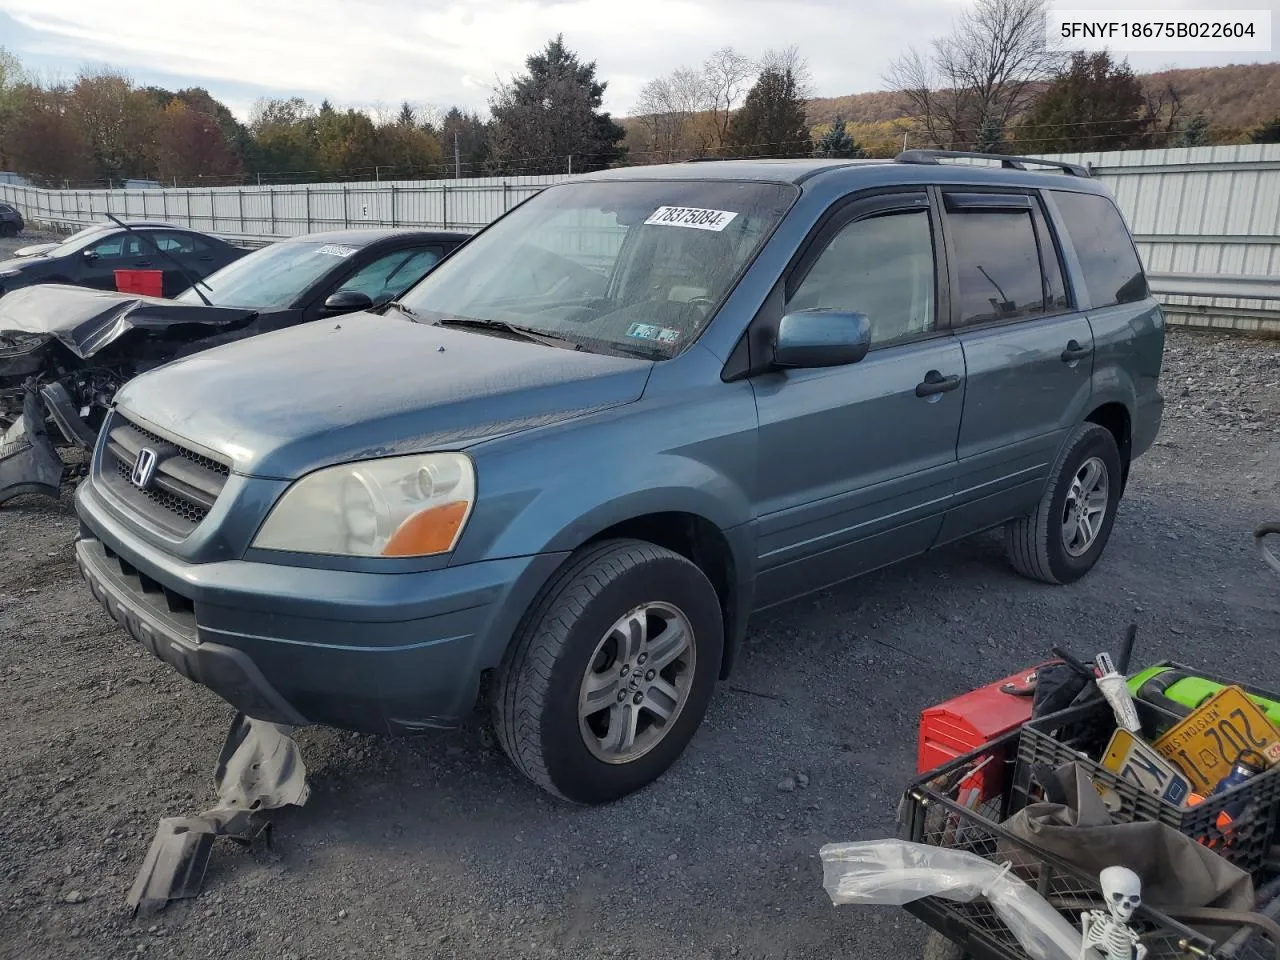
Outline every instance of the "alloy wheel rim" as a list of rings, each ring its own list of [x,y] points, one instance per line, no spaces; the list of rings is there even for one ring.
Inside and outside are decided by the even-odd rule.
[[[1109,478],[1105,463],[1099,457],[1091,457],[1082,463],[1073,477],[1064,505],[1062,521],[1062,540],[1065,551],[1072,557],[1079,557],[1087,553],[1099,537],[1109,504]]]
[[[580,733],[587,748],[598,760],[613,764],[629,763],[650,752],[671,731],[688,700],[696,668],[696,648],[692,626],[684,612],[669,603],[655,602],[639,605],[617,620],[598,642],[581,683],[578,708]]]

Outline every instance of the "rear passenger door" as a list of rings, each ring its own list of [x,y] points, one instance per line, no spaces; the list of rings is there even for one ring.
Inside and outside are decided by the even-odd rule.
[[[142,268],[163,270],[163,296],[174,297],[192,285],[188,275],[203,278],[209,271],[196,262],[195,238],[191,234],[175,231],[154,230],[146,232],[141,244],[141,254],[134,266]],[[163,254],[152,248],[153,243]]]
[[[1072,306],[1065,287],[1061,256],[1037,192],[977,192],[962,190],[941,190],[951,272],[952,326],[964,353],[967,381],[959,438],[955,504],[947,517],[938,541],[956,539],[1028,512],[1039,499],[1056,455],[1070,430],[1083,418],[1091,387],[1093,336],[1087,317]]]
[[[867,314],[872,328],[872,348],[863,360],[846,366],[772,371],[752,379],[759,420],[757,605],[767,606],[928,549],[938,533],[954,480],[955,453],[964,393],[964,367],[961,349],[939,320],[947,296],[940,285],[941,237],[924,191],[883,196],[854,203],[821,229],[785,281],[785,312],[823,308]]]

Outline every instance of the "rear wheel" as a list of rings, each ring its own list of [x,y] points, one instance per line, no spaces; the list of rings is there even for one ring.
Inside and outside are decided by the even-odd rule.
[[[1059,457],[1052,479],[1035,511],[1030,515],[1012,522],[1006,526],[1006,547],[1011,563],[1017,571],[1027,577],[1055,584],[1070,583],[1085,575],[1098,561],[1109,539],[1120,499],[1122,486],[1122,465],[1114,436],[1105,428],[1093,423],[1084,423],[1072,434]]]
[[[0,222],[0,237],[16,237],[19,231],[16,224],[11,222]]]
[[[547,791],[580,803],[603,803],[622,797],[656,779],[681,755],[702,720],[719,670],[723,643],[723,621],[715,589],[697,566],[673,552],[642,541],[617,540],[586,548],[549,584],[526,617],[499,672],[494,707],[494,724],[503,749],[524,774]]]

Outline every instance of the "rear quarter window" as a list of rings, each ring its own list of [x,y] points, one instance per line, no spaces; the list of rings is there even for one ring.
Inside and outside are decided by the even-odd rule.
[[[1081,266],[1085,286],[1094,308],[1139,301],[1148,296],[1148,287],[1136,249],[1121,215],[1113,202],[1105,196],[1054,190],[1053,197]]]

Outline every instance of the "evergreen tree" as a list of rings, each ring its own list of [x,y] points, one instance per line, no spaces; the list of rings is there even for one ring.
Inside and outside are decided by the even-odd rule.
[[[1143,113],[1147,102],[1141,83],[1126,62],[1115,63],[1106,51],[1094,53],[1075,52],[1067,67],[1041,95],[1016,140],[1026,153],[1122,150],[1142,145],[1152,118]]]
[[[474,113],[466,113],[453,106],[445,115],[440,124],[438,136],[444,155],[444,168],[448,177],[456,175],[464,177],[483,176],[490,154],[490,125]]]
[[[975,145],[976,152],[993,153],[1002,153],[1006,148],[1004,127],[999,117],[993,114],[989,114],[981,120],[978,130],[978,134]]]
[[[862,158],[866,156],[865,150],[854,140],[848,135],[845,121],[841,118],[837,118],[831,127],[819,140],[814,151],[814,156],[826,158]]]
[[[805,104],[798,91],[795,75],[790,68],[769,67],[763,70],[747,95],[743,107],[730,123],[729,146],[731,152],[740,157],[789,157],[808,156],[812,149],[805,113]]]
[[[1181,147],[1192,147],[1208,145],[1210,141],[1209,132],[1209,120],[1202,114],[1197,114],[1189,120],[1175,141],[1174,146]]]
[[[1250,139],[1252,143],[1275,143],[1280,142],[1280,114],[1265,123],[1251,134]]]
[[[412,128],[417,126],[417,121],[416,114],[413,107],[408,101],[403,101],[396,122],[400,127]]]
[[[626,131],[601,109],[607,84],[597,78],[595,61],[584,63],[564,45],[562,34],[526,60],[527,73],[502,86],[491,104],[493,123],[491,167],[501,172],[526,173],[585,171],[607,168],[621,159],[625,151],[619,145]]]

